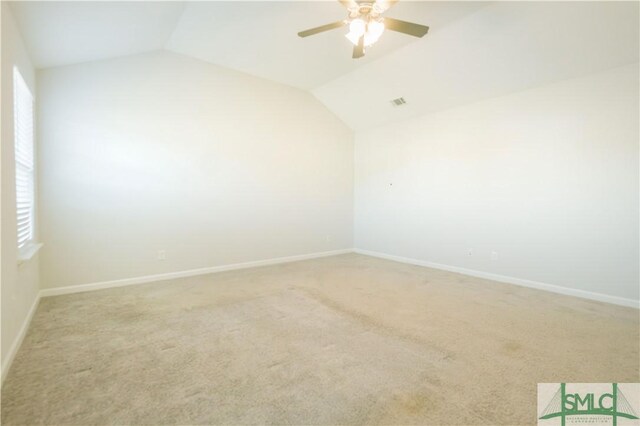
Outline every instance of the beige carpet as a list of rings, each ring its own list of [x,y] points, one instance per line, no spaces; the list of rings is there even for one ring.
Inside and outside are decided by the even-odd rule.
[[[108,290],[43,299],[2,389],[2,424],[533,424],[536,420],[536,383],[541,382],[639,382],[639,311],[354,254]]]

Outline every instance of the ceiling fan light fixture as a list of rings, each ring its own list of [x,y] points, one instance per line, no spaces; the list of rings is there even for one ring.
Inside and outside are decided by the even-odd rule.
[[[375,43],[377,41],[370,33],[366,33],[364,37],[364,45],[365,47],[369,47]]]
[[[355,18],[350,22],[349,27],[349,32],[345,37],[355,46],[357,46],[360,38],[364,35],[367,29],[366,23],[360,18]]]
[[[350,32],[344,36],[355,46],[357,46],[360,38],[361,36],[358,35],[352,32]]]
[[[367,29],[367,25],[361,18],[356,18],[349,23],[349,33],[345,37],[355,46],[357,46],[360,39],[364,34]]]
[[[383,33],[385,29],[384,22],[380,21],[373,20],[368,23],[366,34],[365,32],[364,41],[365,46],[369,46],[377,42]]]
[[[367,29],[367,25],[366,25],[365,21],[360,18],[356,18],[351,21],[349,25],[349,29],[352,34],[358,38],[364,34]]]

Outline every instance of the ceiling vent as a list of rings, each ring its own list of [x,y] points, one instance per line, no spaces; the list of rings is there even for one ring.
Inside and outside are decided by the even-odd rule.
[[[391,101],[391,104],[396,107],[401,106],[405,104],[406,104],[406,100],[402,97],[395,99]]]

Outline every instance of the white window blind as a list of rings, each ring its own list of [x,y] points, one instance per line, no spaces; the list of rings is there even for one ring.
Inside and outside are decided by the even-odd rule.
[[[16,180],[17,224],[17,237],[18,248],[24,248],[33,242],[34,230],[34,128],[34,102],[32,94],[17,68],[14,68],[14,123],[15,145]]]

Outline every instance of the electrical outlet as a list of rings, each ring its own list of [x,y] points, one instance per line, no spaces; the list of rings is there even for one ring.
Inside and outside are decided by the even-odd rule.
[[[330,235],[326,235],[325,237],[325,241],[327,242],[331,242],[332,241],[332,237]]]
[[[496,251],[492,251],[491,254],[491,260],[497,260],[498,256],[498,252]]]
[[[157,253],[157,260],[162,261],[166,259],[166,251],[164,250],[158,250]]]
[[[467,252],[468,256],[472,256],[473,254],[473,249],[471,248],[469,248]]]

